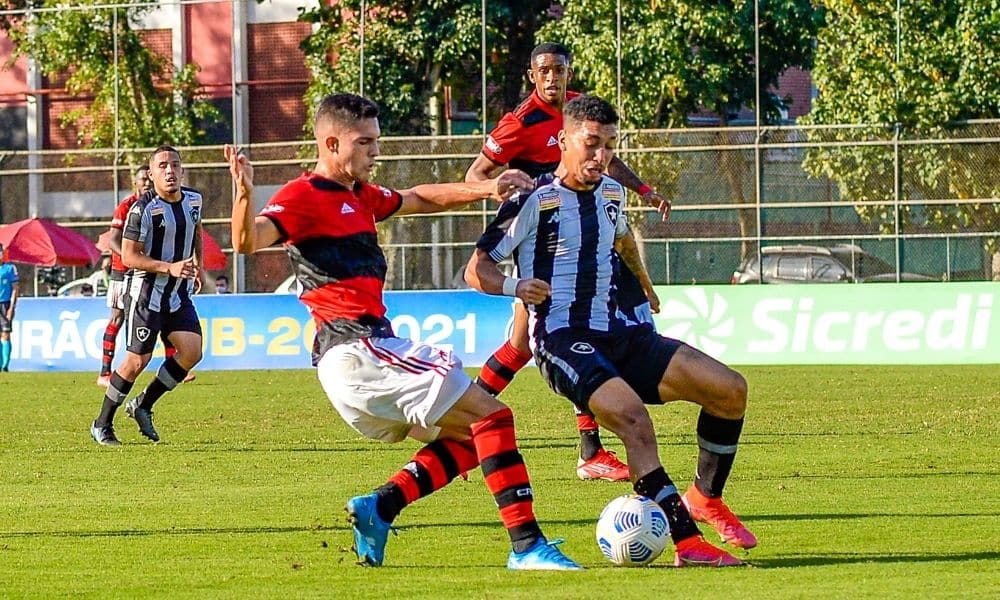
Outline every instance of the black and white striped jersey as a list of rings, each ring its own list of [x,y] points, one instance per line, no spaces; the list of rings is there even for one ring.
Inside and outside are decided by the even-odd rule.
[[[513,255],[520,278],[536,278],[548,282],[552,289],[552,296],[542,304],[531,307],[531,330],[535,336],[567,327],[610,331],[615,308],[612,287],[613,268],[611,255],[615,240],[628,232],[628,226],[621,207],[625,194],[622,184],[606,176],[590,191],[577,191],[565,187],[558,178],[546,177],[539,180],[539,186],[527,197],[504,203],[476,246],[497,263]]]
[[[160,197],[153,189],[145,194],[130,208],[123,233],[124,238],[143,244],[145,254],[151,258],[168,262],[175,262],[193,257],[195,249],[195,237],[201,218],[202,194],[194,189],[182,188],[180,201],[169,202]],[[140,303],[152,311],[173,312],[179,309],[182,303],[188,301],[193,291],[193,280],[176,278],[168,275],[132,269],[126,275],[127,292],[131,302]]]

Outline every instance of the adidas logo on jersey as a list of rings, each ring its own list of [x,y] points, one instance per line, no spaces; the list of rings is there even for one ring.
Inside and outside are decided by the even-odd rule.
[[[355,210],[349,205],[345,203],[342,207],[341,212],[341,214],[350,214],[355,213]]]
[[[558,142],[557,138],[554,136],[550,136],[547,142],[546,146],[549,147],[556,145]]]

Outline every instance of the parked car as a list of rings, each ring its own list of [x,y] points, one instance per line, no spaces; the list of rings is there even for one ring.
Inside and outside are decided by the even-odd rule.
[[[284,294],[299,294],[300,288],[296,276],[292,274],[276,287],[273,293]]]
[[[96,294],[89,277],[85,277],[68,282],[58,288],[55,295],[58,297],[80,297],[88,295],[92,296]],[[89,287],[89,294],[84,292]]]
[[[855,244],[837,244],[829,247],[803,245],[781,246],[770,246],[761,248],[761,256],[764,262],[763,283],[826,283],[849,282],[893,282],[897,280],[894,266],[866,252]],[[761,279],[757,254],[750,254],[733,274],[731,284],[758,283]],[[900,281],[937,281],[934,277],[922,274],[902,272]]]

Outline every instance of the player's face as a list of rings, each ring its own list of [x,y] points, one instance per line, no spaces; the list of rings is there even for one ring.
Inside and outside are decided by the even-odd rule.
[[[140,170],[134,175],[133,186],[134,191],[138,194],[142,194],[150,190],[153,184],[150,179],[148,170]]]
[[[588,186],[597,185],[614,156],[617,143],[618,126],[614,124],[601,124],[593,121],[575,122],[567,119],[565,129],[560,132],[560,143],[562,151],[562,163],[566,170],[566,175],[563,179],[569,183],[573,182]]]
[[[328,138],[328,147],[332,153],[334,161],[339,170],[351,176],[355,181],[368,181],[376,165],[376,160],[380,153],[378,141],[380,137],[380,127],[377,118],[371,118],[358,121],[348,127],[339,128],[334,138]]]
[[[180,191],[183,169],[179,155],[169,151],[162,151],[153,156],[151,160],[149,173],[153,186],[161,197],[166,197],[175,195]]]
[[[529,80],[533,83],[538,94],[545,102],[557,106],[561,106],[565,98],[568,83],[571,77],[571,68],[566,57],[556,54],[543,54],[536,56],[528,72]]]

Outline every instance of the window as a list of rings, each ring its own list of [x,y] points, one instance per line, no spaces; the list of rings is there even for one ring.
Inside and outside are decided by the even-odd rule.
[[[781,279],[788,279],[805,281],[807,273],[808,258],[801,256],[783,256],[778,258],[777,277]]]
[[[845,269],[837,262],[831,259],[823,257],[813,257],[811,260],[811,278],[819,282],[835,282],[844,280],[848,277]]]

